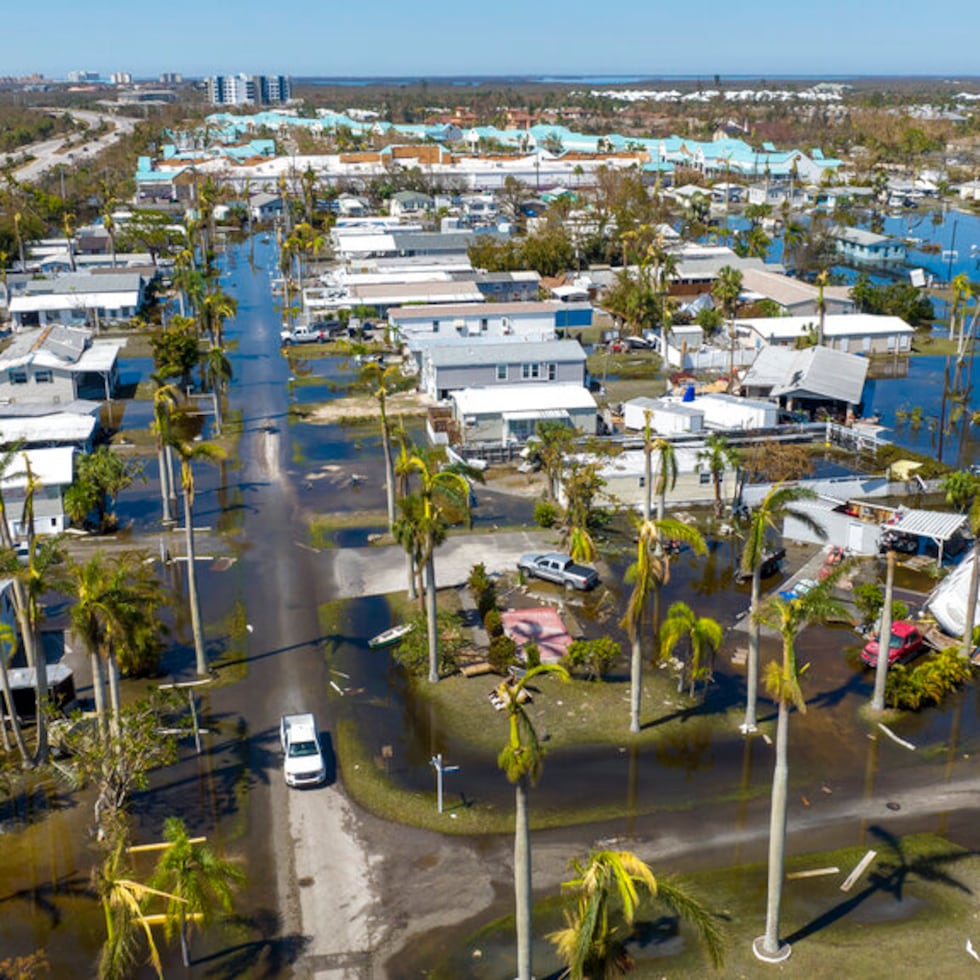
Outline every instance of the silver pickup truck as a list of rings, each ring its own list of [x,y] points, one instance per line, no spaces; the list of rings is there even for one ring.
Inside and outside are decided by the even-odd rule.
[[[525,554],[518,561],[518,570],[529,578],[537,578],[564,586],[567,589],[588,590],[594,588],[599,582],[598,572],[592,567],[575,563],[570,556],[560,553],[547,553],[545,554]]]

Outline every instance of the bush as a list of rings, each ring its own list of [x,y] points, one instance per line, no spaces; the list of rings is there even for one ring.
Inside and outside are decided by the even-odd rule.
[[[863,627],[868,628],[872,627],[876,628],[879,624],[884,601],[884,589],[876,583],[863,583],[854,587],[852,594],[856,607],[861,615]],[[906,619],[909,613],[909,606],[901,600],[893,600],[892,607],[892,623]]]
[[[516,663],[516,645],[513,640],[503,635],[498,635],[491,638],[487,660],[495,671],[500,674],[506,673],[508,667]]]
[[[533,641],[529,641],[523,648],[525,663],[525,667],[530,670],[541,665],[540,651],[538,645]]]
[[[566,667],[571,673],[578,669],[584,670],[588,679],[600,679],[621,656],[621,645],[609,637],[601,637],[594,640],[577,640],[570,645],[564,661]]]
[[[491,639],[503,635],[503,626],[501,614],[497,609],[493,608],[486,612],[483,619],[484,627],[488,635]]]
[[[534,514],[534,520],[537,525],[543,528],[551,528],[555,526],[558,518],[558,508],[552,501],[542,500],[535,505]]]
[[[423,613],[417,613],[411,620],[415,628],[403,638],[394,653],[394,660],[414,676],[426,676],[428,671],[428,645],[426,617]],[[457,668],[457,656],[466,645],[466,638],[457,613],[441,611],[437,613],[437,627],[440,674],[454,673]]]
[[[484,563],[473,565],[467,581],[469,591],[477,607],[480,618],[484,620],[489,611],[496,609],[496,587],[494,581],[487,575]]]
[[[914,667],[898,664],[889,668],[885,695],[887,704],[895,709],[915,711],[922,707],[940,703],[946,695],[956,689],[972,677],[973,666],[969,659],[961,655],[955,646],[936,654]]]

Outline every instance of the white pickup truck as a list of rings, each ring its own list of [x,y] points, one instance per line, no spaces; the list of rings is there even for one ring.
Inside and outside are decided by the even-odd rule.
[[[314,715],[309,713],[282,716],[280,727],[280,737],[284,758],[284,775],[286,784],[291,787],[317,785],[326,780],[326,768],[319,739],[317,724]]]
[[[283,346],[288,346],[299,343],[324,343],[330,339],[329,329],[315,325],[305,324],[297,324],[291,328],[285,327],[280,331],[280,341]]]

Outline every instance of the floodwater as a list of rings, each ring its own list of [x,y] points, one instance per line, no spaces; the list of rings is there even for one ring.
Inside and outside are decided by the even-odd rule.
[[[391,777],[406,787],[432,793],[431,755],[438,751],[459,768],[451,792],[510,810],[514,793],[491,755],[453,741],[385,651],[368,651],[367,640],[391,620],[384,598],[348,602],[338,634],[322,638],[316,622],[317,605],[330,598],[327,583],[317,582],[303,550],[306,520],[319,513],[384,512],[381,446],[371,427],[318,426],[290,417],[288,406],[337,397],[350,379],[350,367],[340,358],[283,359],[278,348],[278,320],[266,277],[272,262],[271,247],[258,245],[254,272],[241,245],[227,255],[226,286],[239,297],[239,314],[227,327],[234,341],[232,405],[245,419],[240,458],[199,469],[196,524],[240,529],[241,555],[229,570],[205,564],[198,570],[213,654],[244,647],[247,657],[227,669],[228,685],[202,696],[203,713],[213,733],[200,759],[186,747],[181,763],[154,778],[154,792],[134,799],[136,835],[141,840],[157,836],[163,816],[177,812],[218,846],[249,855],[250,882],[237,921],[198,941],[216,976],[255,975],[271,955],[284,973],[300,939],[282,935],[277,919],[270,783],[277,775],[275,720],[288,699],[304,695],[320,717],[352,717],[373,754],[390,744],[400,764]],[[627,750],[626,672],[622,666],[608,681],[623,690],[622,744],[549,750],[531,808],[581,808],[584,794],[619,806],[622,817],[568,834],[577,850],[585,839],[627,835],[652,840],[671,835],[721,842],[702,859],[718,866],[761,857],[772,753],[761,738],[746,741],[717,718],[744,701],[744,673],[731,665],[730,653],[746,639],[732,630],[716,661],[715,679],[703,704],[688,715],[679,734],[633,752]],[[839,629],[813,628],[799,640],[799,658],[812,665],[804,683],[810,710],[793,716],[791,747],[793,797],[827,809],[827,832],[819,836],[821,847],[859,842],[865,830],[862,819],[840,816],[834,808],[877,792],[901,797],[917,787],[953,785],[975,775],[980,736],[973,689],[895,725],[896,733],[919,747],[914,753],[889,740],[870,742],[856,712],[871,696],[871,677],[860,667],[856,634]],[[0,862],[0,952],[18,954],[45,946],[56,975],[72,975],[80,962],[91,963],[102,937],[99,909],[85,889],[92,856],[87,835],[90,801],[45,789],[0,808],[4,856]],[[748,606],[748,587],[732,584],[738,553],[731,539],[718,539],[702,559],[684,551],[675,562],[661,607],[681,599],[729,627]],[[631,548],[622,540],[610,554],[601,592],[587,598],[578,616],[589,637],[609,632],[626,644],[615,615],[600,624],[594,611],[607,590],[620,610],[629,591],[623,580]],[[903,379],[876,380],[868,400],[885,416],[900,409],[909,390],[932,406],[937,365],[912,362],[916,386]],[[159,507],[154,459],[147,459],[147,483],[124,493],[119,514],[137,533],[158,534]],[[475,523],[485,527],[530,522],[534,500],[479,489]],[[187,679],[194,669],[186,624],[178,617],[166,672]],[[908,829],[955,829],[967,847],[980,842],[956,822],[912,809]],[[330,669],[350,674],[349,687],[364,690],[339,702],[328,697]],[[121,428],[146,428],[149,417],[146,403],[129,403]],[[256,633],[246,639],[234,636],[226,620],[238,604]],[[372,529],[338,532],[335,546],[361,546]],[[147,361],[123,362],[126,380],[146,377]],[[644,722],[654,725],[672,709],[647,703]],[[679,848],[676,866],[696,865],[696,856]],[[252,959],[221,959],[228,948],[247,950]],[[790,848],[808,849],[816,838],[792,838]],[[771,719],[772,707],[763,700],[761,717]]]

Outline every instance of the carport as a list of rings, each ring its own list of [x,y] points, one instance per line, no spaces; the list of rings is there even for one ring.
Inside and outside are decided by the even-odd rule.
[[[936,544],[938,551],[938,565],[942,565],[945,544],[961,530],[966,520],[966,515],[924,510],[907,510],[901,512],[892,520],[881,525],[882,531],[911,536],[932,541]]]

